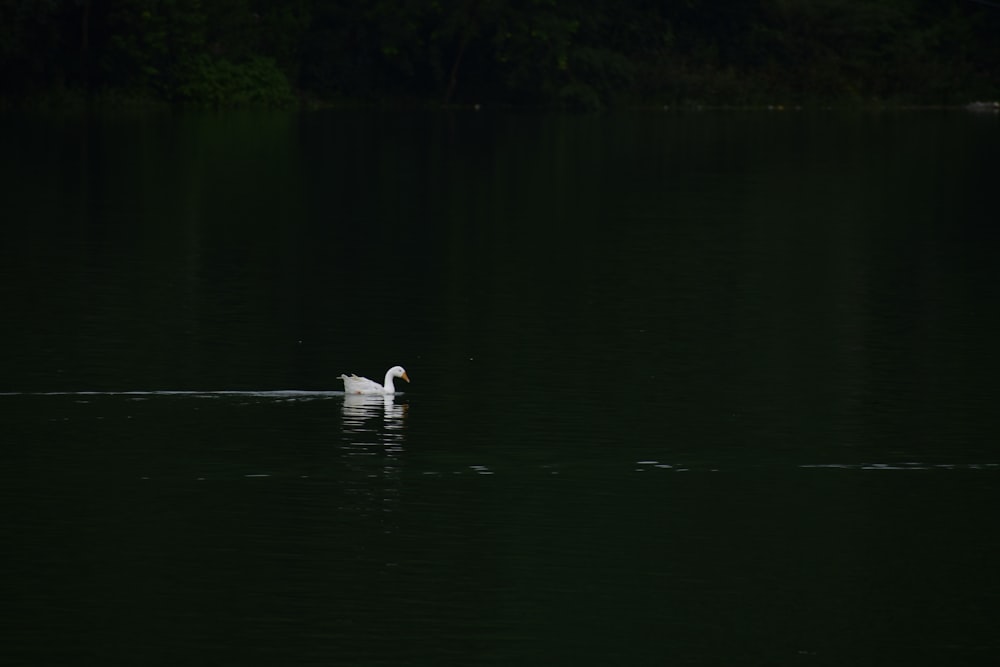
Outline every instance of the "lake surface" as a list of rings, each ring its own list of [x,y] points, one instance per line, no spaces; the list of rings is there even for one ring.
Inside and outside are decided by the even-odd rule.
[[[998,375],[1000,241],[995,198],[1000,118],[962,113],[626,113],[592,116],[497,113],[318,112],[303,114],[129,113],[88,118],[0,116],[2,202],[0,380],[8,590],[3,618],[5,664],[476,665],[993,665],[1000,650]],[[345,398],[337,375],[352,372],[378,379],[393,364],[404,364],[412,381],[395,398]]]

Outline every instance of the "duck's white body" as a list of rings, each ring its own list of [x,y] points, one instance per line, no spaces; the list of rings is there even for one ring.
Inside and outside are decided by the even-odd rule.
[[[379,394],[395,394],[395,388],[392,380],[397,376],[408,382],[410,382],[405,370],[400,366],[394,366],[387,371],[385,376],[384,383],[380,384],[367,378],[354,375],[342,375],[338,378],[343,380],[346,394],[362,394],[366,395]]]

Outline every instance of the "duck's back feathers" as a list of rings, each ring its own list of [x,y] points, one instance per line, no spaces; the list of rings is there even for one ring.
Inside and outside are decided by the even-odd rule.
[[[345,393],[350,394],[381,394],[385,393],[384,387],[380,384],[369,379],[352,374],[351,376],[343,375],[339,376],[344,383]]]

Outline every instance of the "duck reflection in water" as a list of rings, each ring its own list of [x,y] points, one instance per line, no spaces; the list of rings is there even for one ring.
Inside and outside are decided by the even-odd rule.
[[[379,395],[345,394],[343,406],[343,410],[345,429],[350,431],[352,427],[359,427],[366,430],[365,423],[372,418],[382,417],[387,428],[401,429],[406,412],[407,404],[395,404],[395,395],[389,394]]]
[[[345,394],[343,405],[343,422],[344,434],[351,445],[367,448],[372,445],[383,445],[387,454],[397,454],[403,451],[407,403],[396,403],[396,397],[390,394],[380,395],[369,395]]]
[[[342,443],[339,448],[346,470],[342,473],[347,501],[342,509],[367,517],[378,517],[384,531],[392,532],[396,530],[394,515],[402,495],[400,479],[405,463],[405,420],[408,404],[396,402],[394,395],[356,395],[346,394],[344,398],[342,409],[343,418]]]

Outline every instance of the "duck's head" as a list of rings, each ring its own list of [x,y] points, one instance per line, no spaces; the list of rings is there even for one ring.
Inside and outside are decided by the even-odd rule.
[[[410,381],[404,368],[398,365],[393,367],[389,370],[389,374],[393,377],[398,377],[404,380],[409,383]]]

